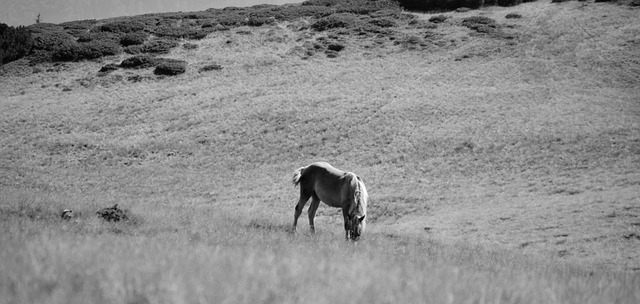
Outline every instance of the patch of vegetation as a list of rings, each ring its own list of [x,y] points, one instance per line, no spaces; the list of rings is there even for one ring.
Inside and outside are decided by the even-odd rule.
[[[137,55],[123,60],[120,65],[120,67],[124,68],[139,69],[152,67],[156,65],[158,61],[156,57],[154,57],[147,55]]]
[[[398,0],[399,4],[406,9],[412,10],[423,11],[452,10],[463,9],[467,8],[476,9],[485,6],[499,5],[500,6],[512,6],[520,4],[524,2],[531,2],[536,0],[527,1],[519,0]]]
[[[185,72],[187,67],[187,62],[182,60],[170,59],[161,59],[156,66],[155,71],[154,69],[154,74],[159,75],[165,75],[172,76],[181,74]]]
[[[182,45],[182,48],[186,50],[193,50],[198,48],[198,45],[193,43],[186,43]]]
[[[353,27],[361,21],[356,15],[349,13],[337,13],[320,19],[311,25],[312,28],[317,31],[325,31],[330,29],[341,28],[349,28]]]
[[[506,19],[518,19],[522,18],[522,15],[521,15],[517,13],[510,13],[505,16]]]
[[[127,20],[123,21],[120,21],[107,23],[100,26],[95,29],[105,32],[120,33],[128,33],[141,31],[145,29],[145,24],[137,21],[131,20]]]
[[[182,39],[190,39],[199,40],[205,38],[209,34],[215,30],[209,27],[202,28],[187,26],[176,27],[170,26],[161,26],[154,29],[154,34],[159,37],[168,37]]]
[[[134,32],[130,33],[127,33],[120,38],[120,43],[122,46],[139,45],[144,44],[149,35],[147,33],[143,32]]]
[[[448,18],[447,16],[443,15],[437,15],[435,16],[431,16],[433,17],[429,18],[429,22],[436,23],[441,23],[447,20]]]
[[[151,54],[166,54],[170,52],[173,48],[179,45],[178,41],[172,40],[156,39],[158,40],[153,40],[142,45],[132,45],[125,48],[125,52],[132,54],[148,53]]]
[[[118,65],[114,64],[108,64],[104,66],[99,70],[99,72],[104,73],[109,73],[118,69],[119,67]]]
[[[25,27],[21,26],[16,28],[0,22],[0,65],[19,59],[27,55],[30,51],[33,45],[33,40],[29,31]]]
[[[210,64],[206,65],[199,69],[199,72],[205,72],[219,70],[223,69],[223,67],[221,65],[217,64],[213,63],[215,64]]]

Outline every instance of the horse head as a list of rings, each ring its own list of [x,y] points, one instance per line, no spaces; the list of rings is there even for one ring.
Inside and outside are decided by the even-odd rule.
[[[367,215],[357,216],[359,215],[354,215],[349,218],[347,226],[348,227],[349,237],[352,241],[357,241],[360,237],[364,231],[365,223],[365,216]]]

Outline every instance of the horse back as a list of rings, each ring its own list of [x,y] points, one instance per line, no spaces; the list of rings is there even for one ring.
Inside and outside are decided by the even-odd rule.
[[[349,184],[347,180],[347,173],[334,167],[327,163],[323,162],[318,162],[310,165],[302,170],[300,180],[301,189],[314,193],[319,199],[328,205],[335,207],[342,207],[349,194]]]

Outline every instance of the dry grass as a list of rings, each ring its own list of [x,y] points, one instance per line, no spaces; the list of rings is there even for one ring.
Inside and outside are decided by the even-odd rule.
[[[304,30],[305,21],[211,33],[193,49],[176,48],[165,57],[188,61],[187,72],[176,77],[158,77],[150,70],[117,70],[105,75],[96,74],[104,64],[121,62],[124,57],[113,57],[97,62],[18,67],[19,73],[1,76],[0,226],[0,287],[7,303],[134,302],[380,302],[633,303],[638,302],[640,205],[640,131],[638,105],[638,10],[613,5],[576,2],[555,4],[539,2],[514,7],[446,14],[450,17],[433,29],[398,20],[392,38]],[[363,175],[371,196],[369,232],[357,246],[342,242],[338,212],[322,206],[316,224],[319,235],[288,234],[297,192],[290,184],[291,171],[319,159]],[[103,223],[93,216],[96,209],[117,203],[133,212],[134,220],[124,223]],[[461,25],[463,18],[480,15],[496,20],[500,34],[478,32]],[[315,44],[338,43],[345,46],[334,59],[322,51],[302,56],[296,50]],[[75,221],[60,221],[57,213],[68,207],[83,214]],[[214,64],[223,68],[201,73],[201,68]],[[508,13],[521,13],[522,19],[505,19]],[[432,15],[419,15],[426,22]]]

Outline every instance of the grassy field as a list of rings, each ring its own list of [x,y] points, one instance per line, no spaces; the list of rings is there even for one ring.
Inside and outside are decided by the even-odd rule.
[[[507,8],[487,8],[461,13],[443,13],[450,18],[436,25],[426,21],[437,14],[414,14],[417,19],[398,20],[393,35],[362,36],[334,31],[314,31],[307,20],[217,31],[196,43],[197,49],[176,48],[166,57],[188,61],[187,73],[171,77],[153,75],[152,71],[119,69],[107,75],[97,73],[104,64],[121,62],[125,55],[93,61],[36,65],[15,62],[0,68],[0,89],[0,303],[566,303],[638,303],[640,295],[640,10],[626,6],[605,3],[540,1]],[[295,236],[289,232],[298,192],[290,183],[293,170],[320,159],[364,177],[370,196],[367,232],[357,246],[343,241],[340,211],[320,206],[314,235],[309,234],[304,215]],[[130,221],[109,224],[95,217],[96,210],[115,204],[130,211]],[[474,29],[464,25],[465,17],[485,16],[497,21],[497,27]],[[59,213],[69,207],[79,215],[70,221],[60,220]],[[331,44],[345,46],[337,55],[315,46]],[[508,13],[519,13],[522,18],[506,19]],[[202,70],[213,63],[223,69]]]

